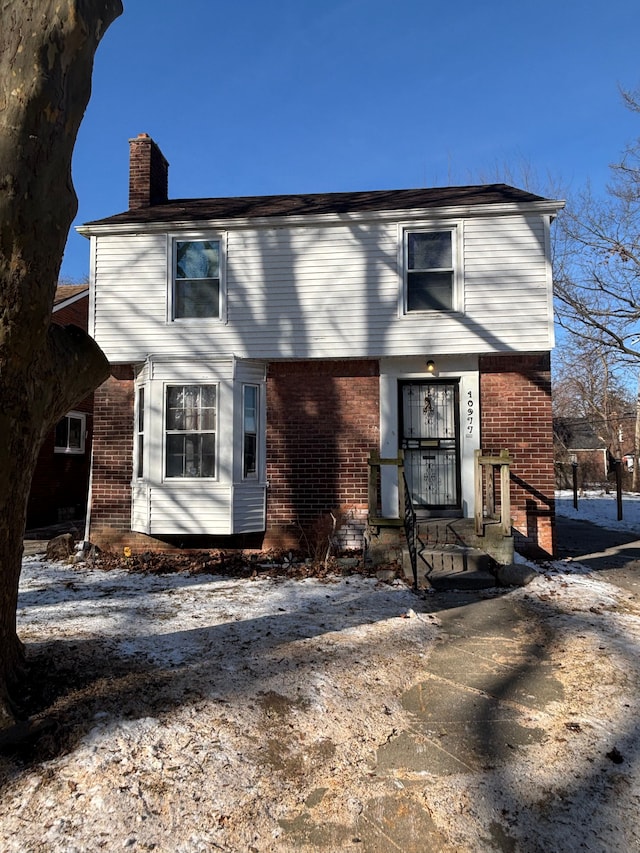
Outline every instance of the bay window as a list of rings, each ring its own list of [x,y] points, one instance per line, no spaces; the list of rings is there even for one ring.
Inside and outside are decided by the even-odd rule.
[[[141,479],[144,475],[144,409],[145,391],[144,387],[139,387],[137,394],[136,433],[136,450],[135,454],[136,460],[136,477]]]
[[[258,447],[258,385],[243,385],[243,479],[257,479],[258,471],[257,451]]]
[[[133,530],[152,535],[223,535],[263,531],[266,517],[265,427],[266,419],[264,390],[266,379],[265,363],[225,356],[208,360],[174,358],[170,355],[150,356],[137,370],[132,442],[134,462],[131,515]]]
[[[216,474],[216,385],[169,385],[166,389],[166,436],[165,451],[166,461],[165,474],[167,478],[177,477],[186,478],[214,478]]]

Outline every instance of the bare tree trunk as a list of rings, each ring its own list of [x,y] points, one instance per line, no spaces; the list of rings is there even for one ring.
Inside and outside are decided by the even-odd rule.
[[[77,132],[89,99],[94,55],[107,26],[122,12],[121,0],[6,0],[0,6],[0,576],[0,728],[11,725],[15,714],[10,695],[23,666],[22,648],[16,634],[16,608],[27,500],[36,460],[44,435],[58,419],[109,375],[108,363],[96,344],[82,330],[50,324],[56,284],[67,235],[78,205],[71,181],[71,159]]]

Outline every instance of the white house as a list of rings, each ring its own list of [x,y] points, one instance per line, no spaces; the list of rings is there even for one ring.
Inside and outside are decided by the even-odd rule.
[[[474,515],[474,450],[511,453],[514,532],[533,550],[553,551],[553,442],[548,354],[554,345],[549,227],[561,204],[503,184],[284,196],[169,200],[167,192],[168,162],[145,133],[130,141],[130,210],[82,225],[79,231],[91,239],[91,288],[89,329],[112,363],[114,376],[97,392],[90,520],[92,541],[148,548],[168,543],[252,544],[259,547],[307,540],[326,513],[339,511],[355,545],[367,517],[368,456],[372,450],[391,458],[404,450],[407,478],[415,507],[428,515]],[[396,471],[388,467],[382,477],[382,512],[390,517],[398,513]]]

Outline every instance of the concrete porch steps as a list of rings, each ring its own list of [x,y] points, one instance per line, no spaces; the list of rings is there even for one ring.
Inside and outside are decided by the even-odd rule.
[[[476,547],[476,543],[470,544],[473,539],[473,521],[465,519],[429,519],[418,521],[418,587],[440,590],[472,590],[492,588],[498,584],[495,573],[496,561],[482,548]],[[413,581],[413,578],[408,550],[403,560],[405,574]]]
[[[479,549],[457,545],[445,545],[440,547],[424,549],[418,559],[418,587],[440,590],[474,590],[494,587],[498,584],[493,570],[495,563],[489,555]]]

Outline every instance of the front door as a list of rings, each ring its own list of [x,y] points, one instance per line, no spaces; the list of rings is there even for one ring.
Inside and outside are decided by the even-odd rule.
[[[434,514],[456,512],[461,508],[460,490],[459,435],[459,382],[429,381],[425,382],[404,382],[400,384],[401,446],[404,452],[406,478],[415,508],[428,510]]]

